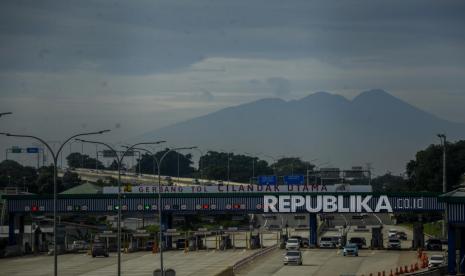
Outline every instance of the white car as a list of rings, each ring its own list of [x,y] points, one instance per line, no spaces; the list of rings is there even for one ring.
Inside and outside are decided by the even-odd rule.
[[[286,243],[286,249],[289,250],[299,250],[300,248],[300,243],[298,239],[288,239]]]
[[[397,238],[397,233],[399,232],[395,229],[389,229],[388,234],[388,238]]]
[[[428,261],[428,267],[434,267],[439,266],[443,264],[444,264],[444,256],[442,255],[431,255]]]
[[[401,249],[401,241],[397,238],[392,237],[394,238],[389,238],[388,243],[388,248],[391,249]]]
[[[336,248],[337,244],[336,246],[335,240],[331,237],[322,237],[320,238],[320,242],[319,244],[320,248]]]

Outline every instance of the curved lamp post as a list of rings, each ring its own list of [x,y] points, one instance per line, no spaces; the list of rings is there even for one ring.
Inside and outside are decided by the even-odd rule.
[[[1,114],[0,112],[0,117],[7,115],[11,115],[13,113],[11,112],[2,112]]]
[[[160,227],[159,231],[160,251],[160,268],[162,276],[164,276],[163,255],[162,236],[163,238],[162,219],[161,198],[161,194],[160,190],[161,186],[161,168],[162,162],[167,155],[171,152],[175,151],[182,150],[196,149],[198,147],[195,146],[191,147],[181,147],[169,149],[169,147],[166,151],[161,157],[159,160],[158,165],[158,207],[159,223]]]
[[[53,158],[54,173],[53,174],[53,229],[54,237],[53,235],[54,247],[54,275],[57,276],[58,272],[57,263],[57,241],[56,237],[57,237],[56,233],[57,229],[56,219],[57,199],[57,167],[58,159],[62,150],[66,143],[68,143],[71,139],[82,136],[101,134],[111,131],[109,130],[102,130],[102,131],[83,133],[77,134],[72,136],[67,139],[60,145],[58,150],[55,152],[49,144],[42,139],[38,137],[30,135],[25,135],[6,133],[0,133],[1,134],[11,137],[15,137],[35,139],[44,145],[50,152]]]
[[[132,150],[137,146],[142,145],[147,145],[160,144],[166,141],[147,142],[143,142],[134,144],[135,145],[130,146],[125,150],[121,156],[118,156],[117,151],[111,146],[106,143],[102,142],[85,140],[81,139],[76,139],[76,140],[84,143],[88,143],[100,145],[104,146],[114,153],[116,162],[117,160],[118,172],[118,198],[117,196],[118,204],[118,208],[117,231],[117,271],[117,275],[120,276],[121,274],[121,173],[122,163],[123,159],[128,152]]]

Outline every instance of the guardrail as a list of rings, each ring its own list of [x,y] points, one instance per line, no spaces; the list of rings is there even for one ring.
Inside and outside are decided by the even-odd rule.
[[[257,258],[263,256],[276,249],[278,245],[277,244],[263,249],[262,249],[255,253],[245,258],[240,260],[233,265],[232,268],[233,272],[237,271],[239,269],[244,266],[248,264]]]

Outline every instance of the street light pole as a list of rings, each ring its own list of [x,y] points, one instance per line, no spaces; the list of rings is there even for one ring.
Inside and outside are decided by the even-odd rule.
[[[10,112],[2,112],[1,114],[0,112],[0,117],[7,115],[10,115],[14,113]]]
[[[115,157],[115,161],[117,162],[118,176],[118,194],[117,198],[118,204],[117,235],[117,275],[120,276],[121,274],[121,174],[122,162],[126,154],[130,151],[135,147],[141,145],[148,145],[159,144],[165,141],[149,142],[145,142],[137,143],[131,146],[126,149],[121,156],[118,156],[117,151],[111,146],[103,142],[85,140],[81,139],[76,139],[76,140],[84,143],[88,143],[105,146],[111,151],[112,151]]]
[[[53,176],[53,229],[54,237],[53,235],[54,247],[54,276],[58,276],[57,257],[57,222],[56,218],[57,218],[56,212],[57,206],[57,166],[58,160],[60,153],[67,142],[68,143],[71,139],[78,137],[90,135],[102,134],[111,131],[109,130],[102,130],[102,131],[83,133],[77,134],[72,136],[67,139],[59,146],[58,151],[54,152],[51,146],[42,139],[38,137],[30,135],[25,135],[5,133],[0,133],[1,134],[11,137],[27,138],[34,139],[38,141],[44,145],[49,151],[53,158],[53,167],[54,171]]]
[[[197,147],[193,146],[195,147],[180,147],[171,149],[167,149],[165,153],[163,154],[159,160],[158,167],[158,204],[159,226],[159,230],[160,252],[160,264],[161,276],[165,275],[164,271],[163,258],[163,243],[162,245],[163,237],[162,216],[161,195],[161,166],[162,162],[167,155],[171,152],[181,150],[196,149]]]
[[[447,181],[446,168],[447,170],[446,163],[446,149],[447,143],[445,134],[440,134],[436,135],[438,136],[441,141],[441,142],[443,149],[443,170],[442,189],[443,193],[447,193]],[[443,222],[442,227],[442,236],[445,238],[447,235],[446,227],[447,219],[447,209],[444,214]]]

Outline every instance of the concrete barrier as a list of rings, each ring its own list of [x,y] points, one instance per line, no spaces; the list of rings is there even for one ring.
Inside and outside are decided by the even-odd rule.
[[[432,269],[424,270],[406,274],[404,275],[408,275],[415,276],[413,275],[431,276],[437,276],[446,275],[447,273],[447,266],[445,265]]]
[[[261,249],[257,252],[245,258],[240,260],[233,265],[232,268],[233,272],[237,271],[237,270],[253,261],[258,258],[267,254],[270,252],[271,252],[277,248],[277,245],[273,245],[273,246],[262,249]]]
[[[226,268],[222,271],[214,275],[217,276],[234,276],[234,273],[233,268],[234,267],[230,266]]]

